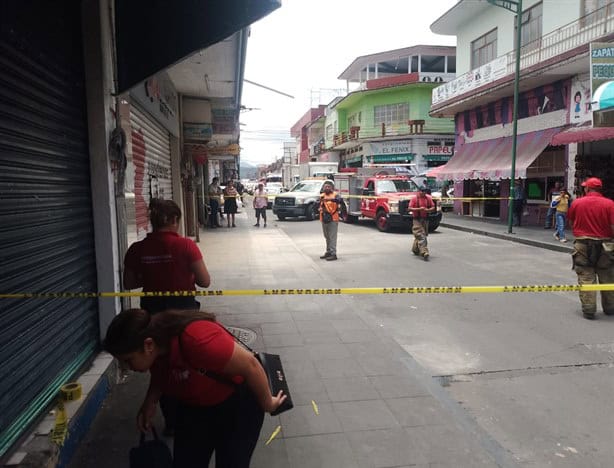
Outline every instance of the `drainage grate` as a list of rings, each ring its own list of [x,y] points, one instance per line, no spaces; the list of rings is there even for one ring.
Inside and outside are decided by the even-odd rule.
[[[230,326],[226,326],[227,330],[244,343],[248,345],[252,344],[256,341],[257,335],[254,331],[249,329]]]

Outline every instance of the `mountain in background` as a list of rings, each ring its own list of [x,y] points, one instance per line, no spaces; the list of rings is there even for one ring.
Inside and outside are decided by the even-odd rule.
[[[247,161],[241,160],[240,165],[240,175],[241,179],[257,179],[257,166],[254,164]]]

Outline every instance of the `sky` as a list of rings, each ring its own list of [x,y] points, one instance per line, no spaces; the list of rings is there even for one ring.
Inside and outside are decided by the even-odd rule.
[[[420,44],[435,45],[455,45],[456,37],[436,35],[430,31],[430,24],[453,6],[458,0],[378,0],[373,2],[365,0],[282,0],[282,6],[266,17],[252,25],[248,44],[246,65],[244,78],[293,96],[292,99],[245,82],[243,86],[242,104],[248,109],[241,113],[241,160],[256,164],[269,164],[283,155],[283,141],[290,141],[290,128],[310,107],[329,103],[335,96],[335,90],[346,90],[346,82],[336,79],[356,57]]]

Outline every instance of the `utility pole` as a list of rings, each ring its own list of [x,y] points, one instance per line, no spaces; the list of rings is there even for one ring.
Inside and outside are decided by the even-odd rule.
[[[513,112],[512,159],[511,164],[510,187],[510,191],[508,207],[508,233],[512,234],[513,218],[513,208],[515,192],[514,186],[514,182],[516,178],[515,170],[516,166],[517,140],[518,110],[520,67],[521,34],[522,30],[522,0],[486,0],[491,4],[508,10],[516,14],[516,34],[515,57],[515,72],[514,89]]]

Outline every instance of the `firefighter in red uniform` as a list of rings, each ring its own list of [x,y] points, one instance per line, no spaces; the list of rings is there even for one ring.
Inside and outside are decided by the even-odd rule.
[[[414,255],[421,255],[426,262],[429,258],[429,253],[427,240],[428,232],[428,213],[436,210],[436,206],[431,196],[426,193],[427,188],[421,188],[417,196],[411,199],[409,205],[409,209],[412,213],[412,232],[414,236],[414,240],[412,248]]]

